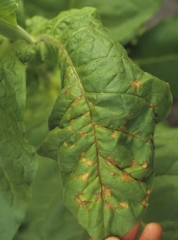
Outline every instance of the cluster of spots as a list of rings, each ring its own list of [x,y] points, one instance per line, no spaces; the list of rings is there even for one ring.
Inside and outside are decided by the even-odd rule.
[[[87,158],[83,158],[82,157],[81,162],[86,164],[86,165],[90,167],[94,165],[94,161],[92,160],[88,160]]]
[[[151,190],[149,189],[147,189],[146,194],[144,198],[140,203],[145,209],[148,205],[148,199],[151,193]]]

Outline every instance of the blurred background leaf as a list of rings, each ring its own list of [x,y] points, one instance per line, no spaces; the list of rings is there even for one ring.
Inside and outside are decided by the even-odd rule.
[[[123,0],[110,0],[109,2],[106,0],[59,0],[51,0],[50,2],[47,0],[35,0],[27,1],[29,0],[24,0],[25,11],[28,17],[31,17],[35,15],[41,15],[48,18],[52,18],[56,16],[60,11],[67,10],[73,8],[81,8],[86,6],[90,6],[95,7],[98,11],[101,17],[103,24],[106,28],[117,40],[123,44],[125,44],[128,42],[138,34],[143,30],[141,30],[144,25],[155,13],[159,8],[163,0],[133,0],[127,0],[127,2],[123,3]]]
[[[171,88],[172,93],[174,96],[178,96],[178,31],[175,30],[178,25],[178,16],[175,16],[163,21],[157,26],[140,37],[137,43],[131,50],[129,55],[131,59],[145,71],[150,73],[159,78],[169,83]]]
[[[154,189],[150,197],[149,202],[149,206],[147,211],[143,219],[142,228],[146,223],[153,222],[157,222],[161,225],[163,229],[163,233],[162,240],[168,240],[166,239],[177,240],[178,238],[178,209],[177,205],[178,201],[178,149],[178,128],[171,128],[163,124],[158,124],[155,135],[155,170],[156,176],[154,182]]]

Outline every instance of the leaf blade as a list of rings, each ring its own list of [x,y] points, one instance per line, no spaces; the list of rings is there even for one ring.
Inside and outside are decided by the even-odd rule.
[[[130,230],[141,217],[146,209],[148,196],[152,188],[153,169],[153,146],[152,141],[155,124],[165,118],[168,113],[172,101],[169,88],[165,83],[142,71],[131,62],[122,46],[112,40],[102,26],[97,11],[92,8],[85,8],[80,11],[76,10],[62,13],[59,17],[51,21],[46,29],[48,35],[43,36],[43,40],[54,45],[59,48],[63,87],[51,113],[49,121],[50,132],[39,150],[40,154],[59,160],[64,190],[64,202],[94,239],[102,239],[112,235],[120,237]],[[125,225],[124,219],[129,219]]]
[[[24,64],[27,60],[26,54],[28,53],[28,61],[34,55],[34,51],[31,47],[27,46],[22,42],[11,44],[5,41],[0,47],[0,124],[1,137],[0,144],[0,172],[1,176],[0,189],[1,193],[0,198],[0,210],[1,214],[0,225],[0,232],[2,239],[12,239],[23,219],[25,215],[26,208],[31,195],[30,185],[34,177],[37,165],[34,155],[35,155],[35,151],[33,147],[29,145],[24,137],[23,114],[25,103],[25,68]],[[25,52],[25,54],[21,53],[22,48]]]
[[[17,8],[17,5],[15,1],[13,0],[1,0],[0,5],[0,21],[4,21],[9,24],[16,26],[17,26],[16,17],[15,12]]]

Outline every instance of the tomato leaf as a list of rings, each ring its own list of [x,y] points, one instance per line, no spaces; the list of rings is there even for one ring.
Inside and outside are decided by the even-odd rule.
[[[80,10],[74,10],[62,13],[56,18],[44,24],[41,31],[46,31],[45,35],[40,36],[38,40],[56,47],[59,51],[59,58],[61,73],[62,89],[55,103],[49,118],[49,124],[50,132],[40,148],[39,153],[59,161],[64,191],[64,200],[66,205],[94,239],[99,240],[111,236],[121,237],[130,230],[143,215],[148,204],[148,198],[152,189],[153,171],[153,157],[154,153],[153,138],[155,124],[163,120],[169,113],[172,100],[168,84],[144,72],[132,63],[123,47],[111,38],[101,24],[97,11],[93,8],[84,8]]]

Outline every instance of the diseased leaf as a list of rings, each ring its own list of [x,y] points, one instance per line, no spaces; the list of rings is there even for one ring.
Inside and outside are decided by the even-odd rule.
[[[25,104],[25,70],[26,68],[24,64],[31,59],[34,54],[34,51],[32,47],[27,45],[23,42],[17,42],[14,44],[10,44],[5,41],[0,46],[0,134],[0,209],[0,236],[2,240],[11,240],[24,218],[26,209],[31,193],[31,183],[34,177],[37,166],[35,158],[35,151],[33,147],[28,144],[24,137],[23,117]]]
[[[7,23],[15,26],[17,25],[15,12],[17,8],[17,6],[16,1],[12,0],[1,0],[0,3],[0,23],[1,25],[1,21],[7,22]]]
[[[178,210],[177,206],[178,198],[178,188],[177,184],[178,180],[178,129],[158,125],[155,134],[155,170],[156,176],[154,182],[154,187],[153,192],[149,200],[149,205],[148,210],[143,219],[144,223],[155,221],[159,223],[163,229],[163,234],[161,239],[165,240],[169,239],[176,240],[178,239],[178,231],[177,227],[178,221]]]
[[[140,38],[136,46],[131,50],[130,56],[143,70],[147,71],[169,83],[170,85],[171,91],[174,96],[178,96],[178,83],[177,79],[178,73],[178,40],[177,42],[178,36],[178,32],[174,30],[178,23],[178,16],[175,16],[162,22],[156,27],[154,29],[147,32]]]
[[[64,191],[64,200],[66,205],[95,240],[103,239],[112,235],[120,237],[129,231],[143,215],[146,209],[148,198],[152,189],[153,171],[153,134],[156,123],[162,121],[169,113],[172,100],[169,87],[166,83],[144,72],[134,65],[120,44],[114,41],[103,28],[97,12],[94,8],[85,8],[61,13],[58,17],[41,27],[42,33],[45,29],[47,34],[39,37],[38,41],[44,41],[58,48],[62,83],[62,90],[55,103],[49,119],[50,132],[40,148],[39,153],[59,161]]]

